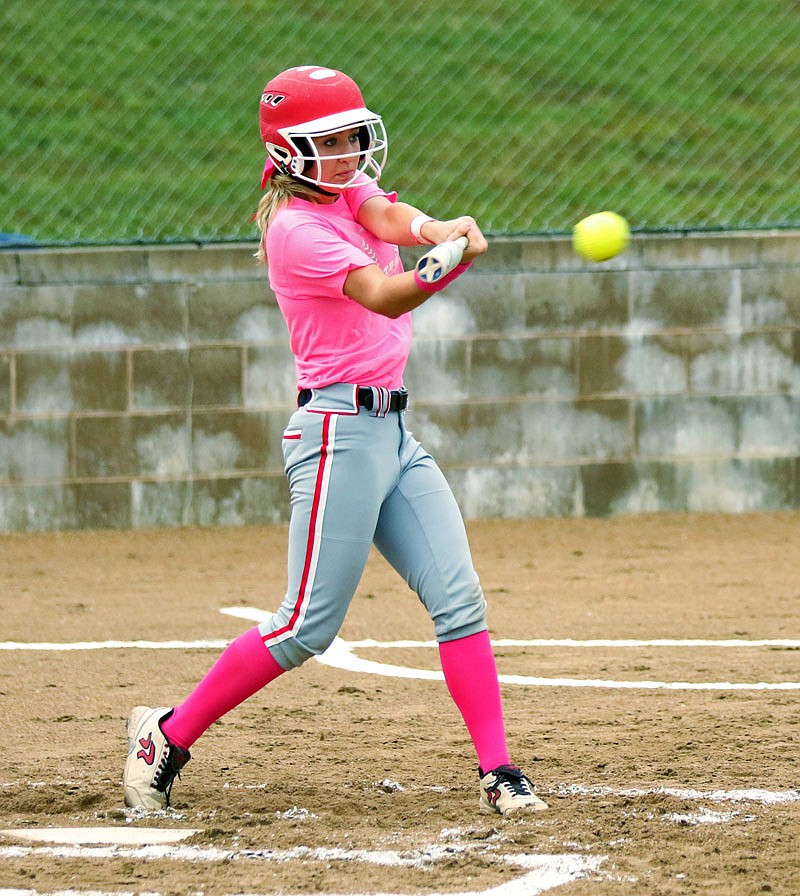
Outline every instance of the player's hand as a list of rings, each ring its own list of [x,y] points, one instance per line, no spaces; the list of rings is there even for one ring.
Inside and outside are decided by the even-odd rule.
[[[463,261],[468,262],[488,251],[488,243],[474,219],[469,216],[462,216],[448,221],[440,222],[450,228],[442,241],[455,239],[464,235],[470,243],[464,253]]]

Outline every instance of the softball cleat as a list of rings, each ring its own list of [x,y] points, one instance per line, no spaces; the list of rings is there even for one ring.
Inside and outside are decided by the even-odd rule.
[[[548,808],[547,804],[534,794],[532,782],[516,765],[503,765],[487,772],[479,769],[481,795],[479,804],[481,813],[488,814],[498,813],[504,816],[522,810],[529,811],[540,811]]]
[[[137,706],[131,712],[127,722],[128,754],[123,774],[123,783],[125,803],[128,807],[153,810],[169,807],[172,786],[175,778],[190,758],[190,753],[170,743],[162,731],[160,724],[172,714],[173,710],[167,707],[153,709],[145,706]]]

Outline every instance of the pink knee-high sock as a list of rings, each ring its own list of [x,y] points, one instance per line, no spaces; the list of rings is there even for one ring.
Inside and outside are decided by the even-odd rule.
[[[185,701],[176,707],[173,713],[162,725],[162,730],[170,742],[186,750],[219,718],[276,678],[285,671],[275,660],[263,642],[257,626],[240,636],[231,643]]]
[[[480,766],[485,772],[510,762],[506,741],[500,692],[495,662],[488,630],[467,637],[439,644],[440,659],[448,690],[461,713],[476,750]]]

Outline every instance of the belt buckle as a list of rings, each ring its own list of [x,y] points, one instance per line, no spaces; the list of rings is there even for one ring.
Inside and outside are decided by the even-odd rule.
[[[409,393],[405,387],[400,387],[400,389],[396,391],[397,401],[397,411],[403,411],[408,407]]]

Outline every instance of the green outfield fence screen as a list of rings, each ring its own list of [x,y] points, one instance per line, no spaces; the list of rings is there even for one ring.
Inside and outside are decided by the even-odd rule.
[[[634,230],[781,228],[800,226],[800,3],[776,0],[507,0],[370,0],[277,3],[270,0],[4,0],[0,5],[0,69],[4,91],[0,111],[0,230],[5,241],[55,245],[252,240],[263,155],[257,124],[258,101],[265,81],[285,67],[314,63],[342,69],[359,81],[368,105],[383,115],[391,142],[383,186],[441,217],[471,212],[489,234],[564,233],[586,213],[610,208],[626,216]]]

